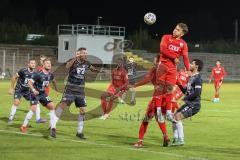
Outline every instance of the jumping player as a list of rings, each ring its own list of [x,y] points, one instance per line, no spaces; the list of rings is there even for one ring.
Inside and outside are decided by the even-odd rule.
[[[156,72],[157,82],[159,85],[160,90],[162,90],[162,95],[165,94],[166,99],[167,119],[172,121],[171,105],[171,101],[173,96],[173,90],[176,83],[177,72],[176,65],[180,62],[178,57],[182,56],[184,61],[184,65],[185,65],[187,71],[189,71],[189,65],[188,50],[187,43],[182,39],[181,39],[183,35],[184,35],[188,32],[188,28],[186,24],[182,23],[178,23],[173,31],[173,35],[164,35],[160,43],[160,61]]]
[[[221,64],[220,60],[217,60],[216,62],[216,66],[212,68],[212,71],[209,79],[209,83],[211,83],[212,78],[214,78],[215,94],[213,101],[215,103],[220,101],[219,96],[219,94],[220,88],[223,82],[223,80],[226,75],[226,73],[224,67],[221,66]]]
[[[164,118],[164,116],[157,116],[156,110],[158,107],[164,107],[160,112],[162,112],[161,115],[165,115],[166,111],[164,106],[163,106],[163,102],[160,98],[160,102],[158,96],[159,95],[158,90],[159,89],[156,83],[156,71],[157,65],[159,61],[159,56],[158,56],[154,58],[154,62],[155,66],[149,70],[149,71],[142,81],[136,83],[134,86],[135,87],[141,86],[150,82],[153,84],[155,89],[154,90],[153,96],[150,102],[149,102],[147,110],[144,118],[139,129],[139,136],[138,141],[135,145],[134,143],[134,147],[139,148],[143,147],[143,139],[149,124],[150,120],[154,117],[155,117],[158,124],[163,134],[163,147],[168,146],[168,144],[170,141],[170,139],[168,138],[166,126]]]

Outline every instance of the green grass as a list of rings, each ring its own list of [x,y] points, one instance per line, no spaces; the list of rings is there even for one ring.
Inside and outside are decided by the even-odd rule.
[[[75,137],[77,121],[60,121],[57,125],[57,139],[48,138],[48,124],[36,124],[33,116],[27,136],[19,133],[19,128],[29,108],[29,103],[23,99],[15,118],[14,125],[10,126],[7,125],[7,120],[12,102],[12,96],[8,95],[7,91],[10,83],[5,81],[0,81],[0,160],[21,159],[59,159],[94,159],[101,160],[120,159],[124,160],[129,159],[137,160],[144,159],[191,160],[195,159],[198,160],[207,159],[212,160],[239,159],[240,155],[240,137],[239,139],[240,125],[240,106],[239,108],[240,100],[240,85],[236,83],[227,83],[222,86],[221,93],[221,103],[214,104],[210,101],[213,95],[213,85],[204,84],[202,96],[202,107],[200,112],[190,120],[184,120],[184,127],[186,145],[181,147],[162,147],[162,135],[154,120],[150,125],[144,140],[144,149],[134,149],[131,145],[137,141],[140,120],[143,116],[150,97],[149,92],[147,95],[141,96],[142,92],[138,94],[142,98],[137,98],[137,102],[136,106],[120,105],[113,111],[110,119],[104,121],[94,118],[86,121],[84,130],[87,140],[82,142]],[[107,83],[94,82],[86,85],[96,91],[87,92],[87,103],[88,105],[87,110],[89,111],[99,106],[100,101],[98,97],[100,92],[98,92],[106,89]],[[42,117],[48,118],[48,111],[42,107],[41,112]],[[60,97],[55,97],[52,91],[51,96],[55,103],[59,103]],[[150,90],[152,86],[148,86],[137,89],[139,91]],[[74,117],[78,111],[72,105],[71,109]],[[168,126],[169,135],[172,136],[170,122]]]

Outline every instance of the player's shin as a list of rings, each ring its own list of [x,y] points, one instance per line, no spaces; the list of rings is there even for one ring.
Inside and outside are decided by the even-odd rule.
[[[11,122],[14,118],[15,113],[16,115],[17,107],[19,106],[17,106],[13,104],[11,110],[9,118],[9,119]]]
[[[55,112],[54,108],[52,111],[51,109],[49,113],[50,119],[50,125],[51,129],[56,128],[56,125],[58,118],[55,113]]]
[[[180,141],[184,141],[184,134],[182,121],[177,121],[176,124],[177,129],[178,133],[178,138]]]
[[[139,141],[143,141],[144,136],[148,127],[148,122],[143,121],[141,124],[139,131]]]
[[[80,113],[78,117],[78,124],[77,133],[79,134],[83,133],[84,122],[85,116],[85,115]]]
[[[22,126],[24,127],[28,127],[27,126],[32,117],[34,113],[31,109],[27,114],[24,121]]]
[[[36,109],[36,121],[37,121],[41,118],[40,115],[40,106],[41,105],[37,104]]]

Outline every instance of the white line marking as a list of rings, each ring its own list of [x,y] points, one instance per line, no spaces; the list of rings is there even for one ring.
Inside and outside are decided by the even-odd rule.
[[[175,157],[181,158],[185,158],[193,160],[208,160],[208,159],[200,157],[189,157],[177,154],[170,153],[164,152],[159,152],[155,151],[147,150],[143,148],[142,149],[138,149],[126,147],[112,145],[106,144],[97,143],[93,142],[85,141],[76,140],[63,138],[56,138],[55,140],[65,141],[69,141],[77,143],[89,144],[92,145],[103,146],[111,148],[119,148],[124,150],[128,150],[142,152],[158,154],[170,156]],[[39,137],[43,137],[43,135],[37,134],[28,133],[24,134],[20,132],[5,130],[0,130],[0,132],[4,133],[13,134],[17,134],[27,136]]]

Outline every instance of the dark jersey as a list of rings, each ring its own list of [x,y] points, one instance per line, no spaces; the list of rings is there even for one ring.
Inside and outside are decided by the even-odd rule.
[[[32,72],[30,72],[28,68],[24,68],[20,70],[16,73],[16,74],[18,78],[17,84],[16,85],[16,89],[27,89],[25,90],[29,89],[28,82],[29,78],[30,80],[31,78],[34,73],[34,71]]]
[[[82,61],[76,60],[70,68],[68,77],[68,81],[70,84],[77,85],[85,85],[85,75],[86,71],[91,65],[89,61]]]
[[[202,88],[202,80],[200,74],[196,74],[189,78],[189,80],[185,88],[184,88],[181,86],[179,86],[182,91],[185,95],[184,100],[187,104],[190,103],[198,103],[200,104]]]
[[[54,79],[54,75],[52,73],[48,73],[48,74],[43,73],[43,71],[37,71],[39,72],[35,72],[35,74],[33,74],[31,79],[32,79],[34,83],[33,84],[34,88],[38,91],[42,93],[46,92],[45,91],[45,88],[49,86],[50,82]]]
[[[134,77],[136,76],[136,70],[137,64],[135,63],[127,63],[126,68],[126,69],[128,73],[129,79],[131,76]]]

